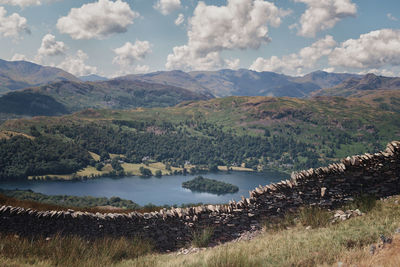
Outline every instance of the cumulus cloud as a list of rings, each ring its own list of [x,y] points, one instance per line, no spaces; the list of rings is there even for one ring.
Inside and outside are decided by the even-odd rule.
[[[96,2],[82,5],[80,8],[72,8],[67,16],[60,18],[57,23],[58,30],[62,33],[69,34],[74,39],[90,39],[94,38],[101,39],[115,33],[122,33],[127,31],[127,27],[132,24],[134,19],[140,15],[136,12],[132,11],[129,4],[120,0],[114,1],[104,0],[100,0]]]
[[[113,50],[116,55],[113,60],[113,63],[118,64],[122,66],[129,66],[133,65],[136,61],[144,59],[150,52],[151,54],[151,44],[147,41],[141,41],[137,40],[134,45],[133,43],[127,42],[121,47],[117,48]]]
[[[41,1],[39,0],[0,0],[0,4],[10,5],[23,7],[35,5],[40,5],[41,3]]]
[[[179,0],[158,0],[154,6],[153,6],[156,10],[160,11],[163,15],[167,15],[171,13],[176,10],[181,8],[181,1]]]
[[[4,36],[5,37],[11,37],[15,38],[19,37],[21,33],[30,33],[30,31],[27,25],[27,21],[26,18],[22,17],[18,14],[14,13],[9,16],[7,16],[7,12],[4,7],[0,7],[0,35]]]
[[[380,68],[384,66],[396,66],[400,65],[400,55],[399,51],[400,43],[400,30],[394,29],[382,29],[360,35],[359,39],[350,39],[340,44],[340,46],[334,49],[329,58],[329,63],[334,66],[357,68]]]
[[[85,62],[88,58],[87,54],[82,51],[83,50],[78,50],[76,54],[76,55],[71,56],[67,56],[64,61],[60,63],[57,67],[58,67],[76,76],[83,76],[97,73],[97,68],[92,66],[88,66]]]
[[[220,57],[220,52],[224,50],[235,49],[259,48],[261,44],[270,42],[267,24],[276,27],[280,25],[282,17],[286,16],[289,12],[277,8],[274,4],[267,1],[257,0],[228,0],[227,6],[221,6],[207,5],[200,0],[195,8],[193,16],[189,21],[188,40],[188,44],[182,46],[174,47],[172,54],[168,55],[166,66],[169,69],[210,69],[223,66],[226,62]]]
[[[234,70],[239,68],[240,64],[240,59],[227,59],[226,61],[225,59],[225,64],[227,68],[231,69],[235,69]]]
[[[324,36],[326,37],[315,42],[310,46],[302,48],[298,53],[294,53],[289,55],[286,55],[281,58],[274,56],[268,59],[265,59],[260,57],[256,59],[250,67],[250,69],[258,71],[270,71],[291,74],[301,74],[305,68],[312,68],[322,57],[327,56],[332,52],[332,50],[337,44],[331,35]]]
[[[134,69],[134,73],[145,73],[149,72],[150,68],[148,65],[137,65]]]
[[[390,20],[394,21],[398,21],[397,17],[394,16],[390,13],[388,13],[387,16]]]
[[[230,60],[225,60],[221,57],[220,52],[212,52],[208,53],[204,56],[196,56],[190,48],[186,45],[173,48],[173,54],[169,54],[167,58],[166,68],[171,70],[171,69],[194,70],[210,70],[215,69],[226,68],[234,61]]]
[[[41,56],[55,56],[64,54],[67,48],[65,44],[63,42],[55,40],[55,36],[51,34],[47,34],[43,37],[42,42],[40,47],[38,50],[38,55]]]
[[[26,61],[28,60],[26,56],[22,54],[16,53],[16,55],[15,53],[11,59],[11,61]]]
[[[183,14],[181,12],[176,19],[175,21],[175,25],[179,26],[180,25],[184,22],[184,18],[185,19]]]
[[[357,6],[349,0],[323,0],[325,1],[317,0],[293,0],[296,2],[306,3],[307,7],[306,12],[302,14],[300,21],[300,25],[298,33],[299,35],[309,37],[315,37],[317,32],[332,28],[343,18],[351,16],[355,16],[357,12]]]

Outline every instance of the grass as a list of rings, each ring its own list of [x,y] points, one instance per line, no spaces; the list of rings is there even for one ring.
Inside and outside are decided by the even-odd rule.
[[[237,166],[233,166],[229,167],[230,170],[235,171],[239,171],[254,172],[254,170],[250,168],[241,167]],[[218,166],[218,170],[223,171],[228,171],[228,168],[227,166]]]
[[[307,207],[300,210],[299,215],[299,220],[302,225],[308,227],[306,226],[311,226],[312,228],[323,227],[327,226],[329,223],[331,218],[331,214],[327,211],[315,206],[311,206],[313,207]]]
[[[309,225],[311,221],[301,222],[301,213],[297,215],[287,215],[279,229],[268,228],[255,238],[249,241],[233,242],[206,249],[193,254],[176,256],[176,253],[159,254],[151,251],[151,245],[147,242],[122,239],[105,239],[87,243],[76,237],[64,238],[57,237],[48,241],[44,239],[38,240],[31,240],[9,236],[0,236],[0,266],[22,266],[26,265],[51,266],[161,266],[273,266],[337,266],[338,262],[342,262],[349,266],[398,266],[400,259],[398,252],[400,245],[400,236],[393,235],[395,230],[400,227],[400,197],[397,196],[383,201],[377,201],[376,205],[365,215],[334,224],[317,223],[313,229],[306,229],[305,225]],[[390,237],[394,236],[394,243],[385,249],[373,256],[369,254],[369,245],[378,243],[380,234]],[[197,231],[197,238],[199,243],[204,245],[213,231]],[[311,208],[304,210],[305,218],[310,218],[309,214],[321,212]],[[316,216],[324,218],[323,215]]]
[[[93,159],[98,162],[99,160],[100,162],[100,155],[96,154],[97,153],[91,152],[89,151],[90,154]]]
[[[67,174],[63,175],[57,174],[58,175],[51,174],[39,176],[29,176],[28,179],[34,179],[32,178],[42,179],[46,179],[48,178],[53,179],[57,179],[70,180],[75,178],[84,177],[94,177],[107,175],[109,173],[113,170],[111,164],[106,164],[99,172],[95,167],[91,166],[87,166],[87,167],[79,171],[74,174]],[[120,164],[123,168],[125,173],[129,175],[141,176],[140,167],[144,167],[150,169],[154,175],[157,170],[161,170],[162,175],[171,175],[173,171],[181,171],[184,169],[175,167],[171,167],[171,171],[167,170],[165,164],[158,162],[154,162],[156,163],[151,163],[147,165],[142,163],[143,164],[126,163]],[[90,152],[95,160],[96,154]],[[113,154],[114,157],[119,155]]]
[[[380,208],[381,204],[381,202],[377,202],[377,200],[375,196],[371,195],[364,195],[357,196],[354,200],[349,206],[350,209],[358,209],[363,212],[368,212],[370,211],[377,206],[379,206],[376,208]]]
[[[157,170],[161,170],[162,174],[163,175],[167,175],[171,174],[170,171],[167,170],[165,164],[164,164],[160,162],[155,162],[157,163],[152,163],[148,164],[148,166],[145,164],[124,163],[121,165],[126,173],[131,173],[132,175],[141,176],[140,167],[142,167],[150,169],[153,175],[154,175]],[[173,170],[177,169],[179,168],[171,168],[173,172]]]
[[[150,242],[141,240],[136,238],[132,239],[122,238],[117,239],[111,238],[104,238],[93,241],[88,241],[78,237],[63,237],[57,236],[50,238],[31,239],[21,238],[11,235],[2,235],[0,238],[0,264],[4,259],[7,267],[7,261],[13,266],[20,266],[20,264],[46,266],[109,266],[123,260],[134,259],[149,253],[154,249]],[[11,262],[18,260],[15,265]]]
[[[346,263],[350,266],[378,266],[371,263],[376,262],[369,254],[369,245],[379,241],[379,235],[391,236],[400,225],[400,205],[394,202],[400,198],[396,197],[385,202],[379,200],[381,204],[376,206],[366,215],[335,224],[328,224],[324,227],[318,227],[307,230],[301,223],[295,223],[292,219],[287,219],[292,227],[288,229],[268,229],[253,240],[234,243],[229,243],[193,254],[176,256],[176,254],[152,254],[133,260],[124,261],[116,266],[145,266],[166,266],[284,266],[337,266],[338,261]],[[391,261],[399,260],[398,250],[392,257],[385,259],[388,264],[379,266],[397,266],[389,265]],[[356,263],[368,259],[365,265],[360,265]]]
[[[214,229],[209,227],[193,232],[193,234],[192,245],[195,247],[207,247],[210,243],[211,240],[214,233]]]

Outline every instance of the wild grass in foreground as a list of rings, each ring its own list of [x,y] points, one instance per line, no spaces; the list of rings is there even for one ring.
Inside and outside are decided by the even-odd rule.
[[[285,219],[289,229],[280,228],[272,229],[267,229],[264,233],[252,240],[222,245],[211,249],[204,250],[194,254],[185,255],[167,254],[163,255],[157,254],[152,254],[133,260],[123,261],[118,266],[226,266],[305,266],[337,266],[338,262],[343,262],[344,266],[353,266],[359,262],[364,262],[364,266],[376,266],[375,262],[369,252],[369,248],[371,244],[379,242],[381,234],[391,237],[400,226],[400,205],[395,202],[400,197],[395,197],[384,202],[380,201],[367,213],[363,216],[352,218],[346,221],[334,224],[322,224],[308,230],[305,227],[310,221],[303,225],[298,216],[296,220]],[[394,266],[391,262],[399,262],[399,256],[394,255],[390,257],[385,257],[379,266]],[[326,216],[321,214],[320,219]]]
[[[400,261],[398,250],[400,246],[400,240],[394,248],[396,252],[387,252],[384,257],[378,253],[371,256],[369,252],[370,245],[380,241],[380,235],[400,239],[400,234],[395,235],[395,230],[400,227],[400,197],[394,197],[383,201],[377,201],[367,213],[362,216],[349,219],[343,222],[333,224],[325,221],[326,211],[307,208],[297,214],[288,214],[278,227],[267,227],[261,235],[249,241],[234,242],[203,250],[193,254],[185,255],[179,255],[175,252],[167,254],[160,254],[152,251],[150,243],[139,240],[119,239],[103,239],[92,242],[88,242],[76,237],[57,237],[49,240],[43,239],[33,241],[12,236],[0,236],[0,266],[22,266],[26,265],[47,266],[167,266],[233,266],[337,266],[338,262],[344,263],[343,267],[348,266],[378,266],[397,266],[392,264]],[[375,201],[366,199],[354,203],[356,209]],[[199,231],[197,241],[201,241],[209,235]],[[307,228],[314,222],[314,226]]]
[[[213,235],[214,231],[214,229],[210,227],[209,228],[205,228],[201,230],[195,231],[193,234],[192,245],[195,247],[207,247],[209,244]]]
[[[24,264],[50,266],[109,266],[123,260],[134,259],[138,257],[151,252],[153,248],[150,242],[144,241],[136,238],[132,239],[122,238],[117,239],[113,238],[105,238],[92,241],[88,241],[78,237],[62,237],[58,236],[50,238],[42,238],[33,240],[12,235],[1,235],[0,240],[0,264],[7,266],[7,262],[12,266],[17,266]],[[19,264],[13,265],[13,261]]]

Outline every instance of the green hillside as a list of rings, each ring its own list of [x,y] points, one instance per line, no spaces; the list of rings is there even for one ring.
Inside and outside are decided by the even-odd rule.
[[[32,135],[32,128],[43,136],[55,137],[79,146],[83,150],[93,152],[99,155],[116,154],[123,156],[126,163],[141,163],[144,158],[182,168],[187,161],[192,165],[213,168],[218,165],[236,166],[241,165],[258,170],[272,168],[288,171],[320,166],[343,157],[381,149],[390,141],[399,139],[400,129],[400,94],[396,91],[387,91],[383,93],[369,94],[358,98],[322,97],[307,99],[260,97],[231,97],[194,102],[186,102],[174,107],[126,110],[87,110],[61,117],[43,117],[8,121],[0,126],[0,130],[5,131],[21,132]],[[12,138],[2,143],[11,142]]]
[[[14,115],[36,116],[40,115],[51,116],[65,114],[89,108],[106,109],[126,109],[140,107],[162,107],[173,106],[183,101],[194,100],[205,100],[210,98],[178,87],[134,81],[115,81],[93,82],[76,82],[62,81],[38,87],[11,92],[0,97],[0,113]]]

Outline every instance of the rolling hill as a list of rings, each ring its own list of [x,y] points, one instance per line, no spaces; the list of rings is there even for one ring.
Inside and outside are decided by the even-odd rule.
[[[73,75],[58,68],[51,67],[47,67],[36,64],[30,62],[22,61],[6,61],[0,59],[0,94],[3,94],[7,92],[20,89],[29,87],[42,85],[58,81],[74,81],[76,82],[80,80]]]
[[[300,99],[284,97],[230,97],[199,101],[184,102],[173,107],[159,108],[144,108],[125,110],[85,110],[72,114],[59,117],[40,117],[7,121],[0,126],[0,131],[4,131],[39,136],[46,138],[59,138],[78,145],[81,151],[93,152],[99,155],[110,153],[122,155],[127,163],[138,163],[145,157],[180,168],[188,160],[193,164],[203,166],[245,164],[248,168],[263,169],[273,168],[288,171],[320,166],[350,155],[381,150],[390,140],[397,140],[400,136],[400,91],[381,90],[355,98],[333,97],[321,96],[309,99]],[[12,140],[18,145],[21,140]]]
[[[316,91],[311,94],[318,97],[323,95],[328,96],[352,96],[363,95],[364,91],[375,90],[400,90],[400,78],[396,77],[390,77],[378,76],[374,74],[370,73],[366,75],[359,77],[353,77],[346,80],[338,85],[331,88],[327,88]]]
[[[213,96],[212,92],[207,88],[202,85],[197,81],[191,77],[188,73],[178,70],[174,71],[162,71],[145,74],[134,74],[116,78],[113,80],[137,81],[141,81],[150,83],[154,83],[173,86],[184,88],[193,92],[204,94],[210,97]]]
[[[135,81],[115,81],[93,82],[79,82],[63,81],[41,86],[8,93],[0,97],[0,113],[4,113],[33,116],[42,115],[50,116],[64,114],[90,108],[126,109],[140,107],[161,107],[172,106],[184,101],[199,100],[210,99],[206,96],[192,92],[188,90],[172,86]]]

